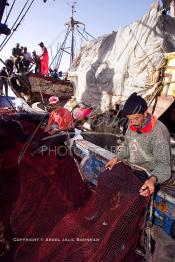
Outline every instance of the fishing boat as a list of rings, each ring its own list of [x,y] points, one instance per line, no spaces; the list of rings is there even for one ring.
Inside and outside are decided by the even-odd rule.
[[[58,73],[58,77],[47,76],[43,76],[39,74],[34,74],[30,69],[30,73],[15,73],[10,80],[11,87],[17,96],[22,97],[25,101],[31,105],[36,102],[40,102],[44,105],[47,104],[48,98],[54,95],[58,96],[61,100],[66,101],[72,97],[74,93],[74,83],[68,79],[68,73],[71,68],[72,64],[74,63],[74,59],[77,59],[75,47],[77,48],[80,44],[84,43],[84,41],[88,41],[88,36],[93,38],[86,30],[84,23],[78,21],[74,19],[75,7],[76,1],[71,7],[71,16],[69,21],[65,23],[66,28],[66,32],[64,38],[61,43],[56,43],[56,53],[53,57],[52,47],[55,43],[54,44],[54,40],[50,46],[52,59],[48,69],[54,68]],[[69,65],[66,72],[61,71],[62,60],[64,59],[66,55],[69,62]],[[81,39],[77,40],[74,34],[78,34]]]
[[[46,155],[33,156],[31,151],[30,142],[34,135],[38,130],[37,124],[47,116],[29,111],[26,105],[21,106],[23,100],[18,101],[11,99],[5,111],[6,102],[8,98],[3,97],[1,117],[1,143],[4,147],[1,153],[1,163],[0,167],[3,171],[0,177],[5,186],[1,194],[0,219],[4,224],[4,228],[0,224],[1,237],[0,242],[1,246],[0,255],[7,261],[12,261],[15,253],[15,261],[35,261],[37,256],[38,261],[59,259],[63,261],[114,261],[118,258],[135,261],[140,261],[144,258],[135,257],[135,245],[142,230],[141,223],[144,219],[132,222],[137,216],[136,210],[146,209],[141,204],[143,200],[138,201],[138,191],[134,192],[130,182],[131,176],[120,180],[126,184],[121,184],[120,190],[106,200],[102,191],[96,193],[97,185],[100,178],[101,171],[105,169],[105,163],[116,155],[109,150],[115,142],[108,139],[113,135],[118,144],[122,143],[123,136],[117,127],[118,119],[114,105],[122,106],[122,100],[133,90],[125,88],[127,94],[123,95],[122,90],[118,93],[110,87],[112,71],[101,59],[108,57],[99,52],[96,56],[97,60],[83,78],[84,73],[80,76],[80,68],[83,57],[87,55],[86,48],[75,64],[70,74],[76,84],[77,97],[92,105],[95,103],[101,106],[95,113],[100,115],[99,119],[90,118],[85,124],[89,123],[90,133],[82,131],[82,137],[73,141],[72,152],[77,158],[77,163],[69,153],[64,158],[58,159],[53,155]],[[150,110],[158,117],[164,117],[164,124],[170,112],[171,118],[166,124],[168,128],[173,127],[174,93],[173,81],[167,80],[168,75],[174,72],[163,71],[153,82],[149,82],[148,88],[151,92],[146,93],[150,102]],[[174,195],[164,187],[155,196],[154,214],[156,218],[156,222],[159,226],[165,220],[164,226],[166,232],[174,238]],[[93,199],[98,196],[103,196],[97,207],[100,213],[94,213],[96,206]],[[173,162],[175,158],[173,137],[175,133],[172,129],[171,140]],[[112,49],[113,44],[107,45],[104,38],[99,45],[101,50],[107,46]],[[43,102],[44,97],[39,83],[35,94],[38,94]],[[122,195],[126,201],[130,213],[121,205]],[[156,93],[161,82],[161,96],[151,96]],[[33,93],[29,87],[28,92],[23,92],[30,98]],[[8,227],[13,226],[9,236],[4,229]],[[127,86],[124,80],[129,78],[129,74],[123,74],[123,83]],[[80,88],[79,80],[82,80],[83,92]],[[84,138],[84,134],[91,139],[91,143]],[[101,90],[101,97],[98,96],[97,87]],[[90,136],[93,128],[96,137]],[[115,39],[115,34],[106,40]],[[173,69],[170,64],[165,70]],[[130,195],[126,193],[126,189],[131,190]],[[85,78],[87,82],[87,90],[85,90]],[[18,175],[20,175],[20,191],[19,186]],[[9,111],[8,107],[14,108],[14,110]],[[89,203],[89,195],[93,197]],[[11,236],[14,229],[15,237]],[[101,105],[107,105],[106,110]],[[94,43],[90,43],[92,50]],[[105,82],[101,77],[105,75]],[[110,147],[105,149],[105,144]],[[170,51],[168,55],[174,55]],[[110,196],[112,191],[108,190]],[[100,139],[97,142],[97,135]],[[153,102],[156,98],[157,103]],[[150,20],[154,21],[152,16]],[[13,246],[15,241],[17,245]]]

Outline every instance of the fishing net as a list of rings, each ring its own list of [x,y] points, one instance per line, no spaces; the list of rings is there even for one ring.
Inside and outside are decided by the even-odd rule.
[[[111,172],[107,170],[101,174],[96,190],[91,192],[83,181],[74,160],[67,151],[64,157],[58,157],[54,150],[50,152],[33,156],[31,153],[31,144],[21,159],[20,163],[17,167],[17,162],[24,147],[23,139],[13,141],[19,134],[18,125],[8,125],[1,128],[1,136],[5,138],[1,142],[2,146],[1,155],[5,164],[1,171],[5,172],[1,179],[3,185],[7,174],[9,180],[5,189],[1,194],[2,202],[0,209],[0,219],[5,222],[5,226],[11,225],[16,238],[20,238],[25,239],[16,243],[17,247],[13,256],[14,260],[18,262],[27,261],[45,262],[70,261],[82,262],[91,261],[140,261],[136,258],[135,249],[141,232],[143,219],[148,203],[149,199],[139,195],[139,190],[143,182],[140,181],[133,173],[131,168],[122,163],[118,164]],[[21,122],[23,129],[22,134],[25,142],[26,134],[30,135],[33,131],[32,123]],[[37,239],[35,241],[26,241],[26,239]],[[6,168],[8,164],[12,164],[8,170]],[[3,143],[8,141],[11,137],[11,143]],[[11,126],[10,131],[6,126]],[[9,177],[10,171],[13,176]]]
[[[46,153],[35,157],[27,154],[23,159],[19,167],[20,175],[20,192],[14,208],[11,220],[12,221],[12,225],[17,237],[25,238],[42,238],[48,235],[51,231],[67,213],[83,205],[88,198],[90,194],[89,190],[82,180],[74,161],[68,153],[66,155],[62,160],[57,160],[54,150],[50,156]],[[35,242],[30,242],[21,241],[16,252],[16,261],[34,261],[34,257],[37,252],[37,249],[40,243],[39,241]]]
[[[12,243],[13,233],[10,224],[11,213],[17,197],[18,196],[20,181],[19,173],[17,165],[17,159],[16,142],[15,135],[19,135],[19,127],[14,123],[9,125],[9,121],[3,118],[1,114],[0,125],[0,223],[1,227],[0,232],[0,261],[13,261],[12,258],[14,251],[14,246]]]
[[[148,204],[149,199],[139,195],[139,189],[142,183],[138,178],[133,175],[131,168],[121,163],[110,171],[105,171],[100,177],[96,192],[95,191],[87,203],[85,207],[67,214],[57,225],[51,233],[49,234],[47,239],[41,243],[39,254],[35,261],[72,261],[80,262],[89,261],[135,261],[135,248],[141,231],[142,219]]]
[[[19,130],[18,123],[12,125],[12,120],[4,119],[1,126],[0,133],[1,139],[0,143],[1,153],[1,157],[3,164],[0,168],[0,178],[2,190],[0,196],[0,219],[7,228],[11,224],[14,233],[17,238],[42,237],[48,234],[65,214],[83,205],[90,195],[90,191],[83,181],[76,165],[68,150],[62,156],[58,158],[59,148],[51,148],[49,152],[33,156],[31,142],[23,156],[21,153],[24,149],[24,142],[18,141]],[[29,261],[29,257],[32,257],[37,251],[38,243],[28,243],[21,241],[18,245],[15,257],[15,261]],[[21,120],[21,123],[23,132],[19,134],[21,138],[28,139],[35,129],[35,125]],[[18,164],[19,158],[21,163]],[[39,130],[39,134],[43,131]],[[10,143],[8,142],[10,138]]]

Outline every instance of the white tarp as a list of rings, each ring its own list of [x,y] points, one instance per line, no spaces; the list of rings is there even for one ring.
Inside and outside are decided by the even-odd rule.
[[[129,95],[135,91],[144,96],[146,93],[145,85],[149,80],[149,76],[160,67],[164,59],[164,53],[175,51],[175,21],[171,16],[162,14],[158,1],[152,5],[152,6],[148,14],[144,15],[140,20],[134,23],[108,35],[100,38],[95,41],[87,43],[81,50],[68,77],[73,80],[75,87],[75,95],[79,100],[97,107],[103,112],[115,104],[124,102]]]

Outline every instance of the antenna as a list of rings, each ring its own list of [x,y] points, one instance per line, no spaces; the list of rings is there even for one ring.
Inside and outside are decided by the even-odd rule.
[[[71,35],[71,50],[70,65],[72,64],[75,54],[75,38],[74,36],[75,26],[78,26],[80,24],[84,25],[84,24],[80,22],[75,20],[74,17],[74,13],[76,13],[75,7],[77,3],[77,1],[74,1],[71,5],[71,12],[72,16],[70,18],[69,22],[65,23],[66,27],[67,25],[69,29],[70,27]]]
[[[74,34],[75,23],[74,16],[75,11],[76,13],[75,6],[77,2],[75,0],[74,3],[71,8],[72,8],[72,15],[70,19],[70,23],[71,27],[70,28],[72,33],[71,46],[71,50],[70,65],[71,65],[73,61],[74,57],[75,44],[74,41],[75,41]]]
[[[76,13],[75,7],[77,3],[77,1],[74,1],[74,2],[71,7],[72,7],[72,18],[75,12]]]
[[[85,24],[74,19],[74,15],[76,12],[76,7],[77,1],[71,1],[71,3],[67,1],[67,5],[71,8],[71,16],[68,22],[64,23],[67,28],[66,32],[65,37],[59,49],[57,49],[57,52],[55,56],[50,64],[50,66],[57,61],[56,64],[57,68],[59,68],[63,54],[64,53],[66,53],[70,55],[70,68],[72,64],[75,56],[75,49],[76,45],[75,40],[75,33],[77,33],[81,36],[81,40],[84,39],[87,41],[87,39],[88,38],[84,37],[84,33],[85,33],[91,37],[92,39],[93,37],[85,31]],[[71,45],[70,47],[66,47],[66,43],[69,37],[70,35]],[[83,26],[83,32],[80,31],[80,30]],[[67,50],[70,49],[70,52]],[[81,24],[81,28],[80,26]]]

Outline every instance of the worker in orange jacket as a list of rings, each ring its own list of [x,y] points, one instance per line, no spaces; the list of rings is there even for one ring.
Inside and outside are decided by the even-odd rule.
[[[44,45],[43,42],[40,42],[39,45],[40,46],[42,50],[42,54],[40,58],[41,60],[41,75],[45,75],[48,76],[48,69],[49,57],[47,49]]]

